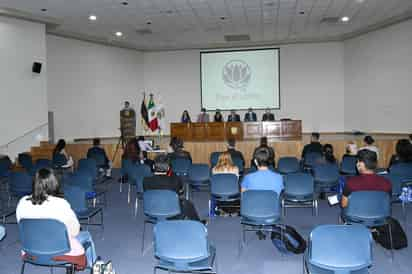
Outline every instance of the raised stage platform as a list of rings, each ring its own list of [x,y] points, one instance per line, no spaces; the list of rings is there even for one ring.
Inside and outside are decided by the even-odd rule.
[[[195,163],[209,163],[210,154],[215,151],[222,151],[226,149],[226,141],[208,141],[204,142],[188,141],[184,145],[185,149],[190,152]],[[303,146],[310,141],[310,134],[302,134],[301,140],[280,140],[275,138],[269,139],[269,144],[274,148],[277,161],[279,157],[288,156],[294,156],[300,158]],[[394,153],[396,141],[402,138],[408,138],[408,134],[370,134],[376,139],[376,146],[380,148],[379,167],[387,167],[391,157]],[[339,160],[344,153],[346,144],[350,141],[356,142],[360,148],[364,135],[357,135],[342,133],[322,133],[320,142],[324,144],[328,143],[332,144],[335,150],[335,155]],[[85,138],[83,139],[78,139],[67,145],[67,152],[72,155],[75,161],[86,156],[87,151],[91,146],[92,142],[92,138]],[[253,151],[260,141],[257,139],[245,139],[247,140],[238,141],[236,146],[244,155],[246,161],[246,165],[249,166]],[[46,143],[42,143],[41,147],[33,147],[31,152],[34,159],[43,158],[50,158],[54,145]],[[119,138],[102,138],[102,144],[111,160],[113,158]],[[146,137],[153,139],[156,145],[159,145],[160,149],[167,149],[170,140],[170,136],[154,137]],[[114,162],[114,167],[120,167],[122,152],[120,148]]]

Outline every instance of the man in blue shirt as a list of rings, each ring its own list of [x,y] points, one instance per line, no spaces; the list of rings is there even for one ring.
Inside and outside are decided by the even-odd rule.
[[[268,166],[269,166],[270,162],[270,150],[266,147],[261,147],[255,150],[254,157],[254,162],[257,167],[257,171],[252,173],[245,176],[242,182],[241,187],[242,192],[249,190],[271,190],[275,192],[280,195],[284,187],[283,181],[283,177],[279,174],[270,170]]]

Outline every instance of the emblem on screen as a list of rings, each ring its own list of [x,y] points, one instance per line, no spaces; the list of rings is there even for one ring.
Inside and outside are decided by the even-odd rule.
[[[251,70],[248,64],[245,62],[241,60],[232,60],[225,64],[225,65],[223,69],[222,77],[225,84],[229,87],[235,89],[239,89],[244,88],[249,84],[251,77]]]

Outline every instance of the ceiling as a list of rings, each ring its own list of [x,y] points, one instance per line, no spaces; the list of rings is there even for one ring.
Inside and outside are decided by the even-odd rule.
[[[203,48],[240,46],[340,40],[400,21],[412,18],[412,0],[407,0],[0,0],[0,8],[5,8],[9,15],[48,23],[48,33],[131,48],[148,50]],[[223,35],[244,35],[250,35],[250,41],[238,42],[226,42]],[[350,18],[350,22],[322,23],[322,18],[334,17],[339,18],[345,16]],[[99,17],[93,23],[87,19],[91,13]],[[113,34],[121,30],[123,37],[117,37]]]

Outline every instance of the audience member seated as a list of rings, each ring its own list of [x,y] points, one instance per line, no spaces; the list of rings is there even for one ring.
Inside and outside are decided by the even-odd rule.
[[[188,111],[186,110],[184,110],[181,116],[181,123],[191,123],[191,119]]]
[[[218,109],[217,109],[215,114],[214,117],[214,122],[223,122],[223,115],[222,115],[220,110]]]
[[[345,155],[350,156],[356,156],[358,151],[357,144],[352,141],[350,141],[347,145],[346,143],[345,150]]]
[[[271,190],[275,192],[280,195],[284,188],[283,177],[279,174],[275,172],[270,170],[268,166],[269,162],[270,153],[267,147],[263,147],[256,150],[253,156],[255,163],[257,167],[257,171],[249,174],[245,176],[241,184],[241,191],[254,190]]]
[[[321,163],[332,164],[337,164],[337,161],[334,155],[334,150],[332,145],[330,144],[325,144],[323,147],[323,156],[321,162]]]
[[[83,267],[87,264],[90,268],[96,260],[96,254],[93,241],[91,235],[88,231],[80,231],[80,225],[78,220],[69,203],[64,199],[56,196],[59,189],[59,184],[52,170],[43,168],[36,172],[33,184],[32,195],[25,196],[19,200],[16,210],[16,214],[17,222],[23,219],[42,219],[44,218],[57,220],[65,224],[68,232],[71,249],[65,256],[68,256],[68,261],[73,262],[78,265]],[[88,242],[88,247],[85,251],[83,247]]]
[[[310,143],[305,145],[303,150],[302,153],[302,158],[305,158],[305,155],[310,152],[320,153],[321,154],[323,153],[323,149],[322,146],[319,141],[320,135],[319,133],[315,132],[314,131],[311,135],[311,141]]]
[[[410,142],[412,143],[412,134],[410,134],[409,137]]]
[[[131,161],[131,162],[135,164],[139,159],[139,157],[140,149],[136,138],[133,138],[128,140],[124,150],[124,152],[122,156],[122,159],[127,159]]]
[[[205,221],[201,221],[199,216],[193,204],[189,201],[184,198],[183,184],[180,178],[172,173],[170,166],[168,162],[168,157],[165,155],[160,155],[156,157],[154,165],[155,169],[154,176],[150,177],[145,177],[143,180],[143,187],[144,191],[154,189],[165,189],[175,191],[179,195],[180,199],[180,203],[182,214],[182,218],[199,221],[205,223]]]
[[[230,114],[228,116],[227,121],[230,122],[238,122],[242,121],[240,119],[240,115],[236,113],[236,111],[235,110],[231,110]]]
[[[247,113],[245,114],[244,118],[244,122],[256,122],[257,120],[257,116],[255,112],[254,113],[252,108],[249,108]]]
[[[53,156],[57,155],[55,154],[60,154],[64,156],[66,160],[66,164],[65,164],[60,167],[65,168],[72,169],[74,163],[72,158],[70,155],[69,156],[65,150],[66,143],[64,139],[59,139],[53,151]]]
[[[168,154],[169,160],[175,159],[178,158],[186,158],[192,161],[192,160],[191,156],[189,152],[184,150],[184,145],[183,140],[182,140],[178,138],[174,139],[174,142],[171,146],[173,150],[174,151]]]
[[[209,113],[208,115],[205,108],[202,108],[200,113],[197,118],[197,122],[206,123],[210,121],[209,117]]]
[[[264,115],[263,113],[262,121],[275,121],[275,117],[273,113],[271,113],[270,109],[266,109]]]
[[[400,163],[405,163],[412,162],[412,146],[411,142],[407,139],[402,139],[397,142],[396,147],[396,154],[392,156],[390,162],[389,167],[395,164]]]
[[[268,166],[274,168],[275,166],[275,153],[273,148],[269,146],[268,145],[267,137],[261,137],[260,141],[260,145],[255,149],[254,153],[260,148],[264,147],[267,148],[270,154],[269,158],[269,162]],[[255,162],[252,158],[251,162],[251,166],[252,166],[256,168],[258,167],[255,164]]]
[[[99,166],[99,168],[103,169],[105,171],[105,175],[109,177],[111,176],[111,164],[104,149],[100,146],[100,139],[98,138],[94,138],[93,141],[93,147],[88,150],[87,154],[87,158],[91,158],[96,160],[97,161],[96,157],[99,157],[96,155],[101,155],[104,159],[104,164]]]
[[[245,163],[243,155],[240,151],[236,150],[236,143],[235,139],[229,139],[228,142],[228,146],[227,150],[230,154],[233,162],[236,163],[235,160],[236,162],[235,158],[237,158],[241,160],[243,168]]]
[[[379,159],[379,149],[374,145],[373,145],[375,142],[374,138],[371,136],[368,135],[363,138],[364,144],[365,145],[358,150],[362,150],[365,149],[370,150],[376,153],[378,161]]]
[[[228,151],[225,151],[220,154],[216,165],[212,170],[212,174],[220,174],[224,173],[235,174],[238,178],[239,176],[239,171],[238,167],[234,165],[230,154]]]
[[[376,175],[374,171],[377,166],[377,154],[373,151],[367,149],[363,149],[358,152],[358,156],[357,169],[360,175],[358,176],[349,177],[343,189],[343,194],[341,200],[341,205],[343,208],[348,206],[348,198],[351,193],[357,191],[383,191],[389,193],[391,196],[392,189],[391,182],[382,176]]]

